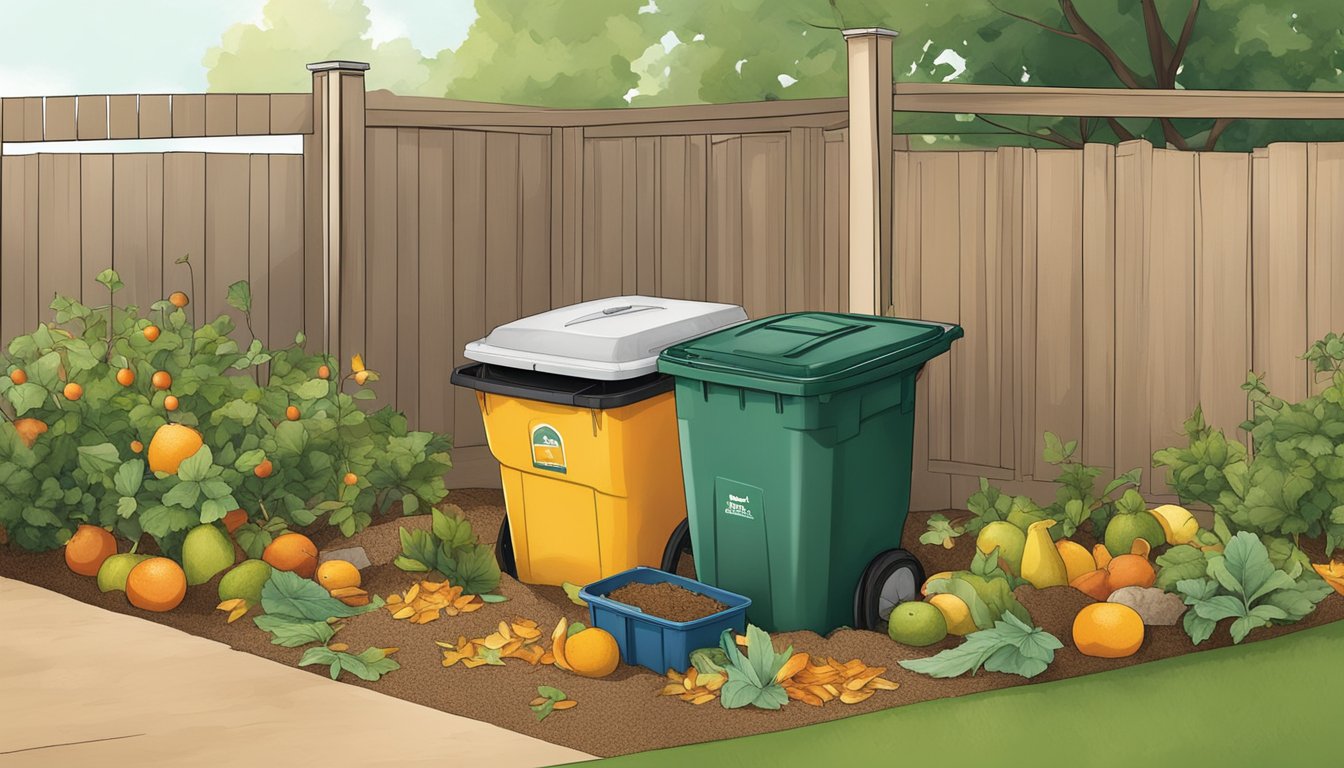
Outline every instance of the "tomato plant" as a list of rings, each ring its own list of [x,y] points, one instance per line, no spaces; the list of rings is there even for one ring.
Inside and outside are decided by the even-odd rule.
[[[234,535],[253,558],[285,528],[314,526],[321,518],[348,536],[368,525],[373,516],[399,500],[406,514],[423,511],[446,496],[443,475],[451,466],[448,436],[409,429],[405,416],[387,407],[372,413],[360,409],[358,401],[371,399],[377,375],[356,356],[347,372],[330,356],[305,352],[302,332],[283,348],[267,348],[251,331],[251,294],[246,281],[229,286],[227,300],[246,320],[241,333],[227,314],[197,326],[184,302],[156,301],[146,311],[114,301],[123,284],[115,272],[107,269],[97,278],[108,290],[109,304],[93,307],[59,295],[51,304],[55,319],[11,340],[0,360],[7,375],[0,378],[0,525],[17,545],[31,550],[59,547],[82,522],[107,527],[133,541],[148,533],[166,553],[175,554],[187,530],[242,508],[250,518]],[[150,471],[146,460],[155,453],[155,433],[168,422],[196,429],[204,444],[183,459],[176,473]],[[70,383],[83,390],[78,400],[64,396]]]

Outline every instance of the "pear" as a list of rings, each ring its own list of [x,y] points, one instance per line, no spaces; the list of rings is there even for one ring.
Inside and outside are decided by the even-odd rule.
[[[125,591],[128,574],[136,565],[151,558],[151,555],[141,554],[124,553],[110,556],[104,560],[97,574],[97,585],[102,592],[117,591]]]
[[[240,598],[252,605],[260,605],[262,588],[269,579],[272,572],[272,566],[262,560],[250,559],[242,562],[225,574],[219,584],[219,595],[221,602]]]
[[[183,567],[189,585],[197,585],[207,582],[217,574],[233,565],[236,559],[233,543],[222,529],[212,524],[205,524],[192,529],[185,538],[182,551]]]
[[[1026,541],[1025,533],[1011,522],[997,521],[988,524],[980,532],[976,540],[977,550],[987,555],[998,547],[1000,559],[1013,573],[1020,573],[1023,552]]]
[[[1163,528],[1155,516],[1144,510],[1133,513],[1120,513],[1113,516],[1105,528],[1104,543],[1112,556],[1118,556],[1132,552],[1134,540],[1141,538],[1147,541],[1151,549],[1167,543]]]
[[[1038,589],[1054,586],[1063,586],[1069,584],[1067,567],[1048,530],[1057,523],[1048,519],[1032,523],[1028,528],[1025,546],[1023,550],[1021,576]]]

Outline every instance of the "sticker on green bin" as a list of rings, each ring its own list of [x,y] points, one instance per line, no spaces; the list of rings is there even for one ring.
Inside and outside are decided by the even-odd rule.
[[[721,498],[719,506],[723,514],[750,520],[755,520],[759,519],[760,496],[762,492],[758,488],[720,479],[720,485]]]
[[[538,424],[531,429],[532,458],[533,466],[540,469],[561,473],[567,473],[567,468],[563,440],[559,432],[549,424]]]
[[[773,613],[767,530],[767,511],[764,491],[759,487],[722,477],[716,477],[714,484],[716,517],[713,527],[712,557],[715,569],[717,586],[745,595],[753,601],[747,616],[771,617]]]

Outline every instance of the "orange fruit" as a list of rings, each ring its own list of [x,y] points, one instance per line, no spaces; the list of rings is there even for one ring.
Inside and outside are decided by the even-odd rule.
[[[168,389],[172,384],[172,376],[165,371],[157,371],[152,375],[151,384],[156,388],[162,390]]]
[[[318,550],[315,544],[307,537],[301,534],[290,532],[275,538],[263,551],[262,560],[279,570],[290,571],[304,578],[311,578],[316,570]]]
[[[273,465],[270,459],[265,459],[253,469],[254,475],[259,478],[266,478],[272,475],[273,469]]]
[[[63,393],[66,399],[72,401],[77,401],[83,396],[83,390],[82,386],[75,382],[71,382],[66,384],[63,390]]]
[[[163,557],[155,557],[135,565],[127,576],[126,587],[126,595],[131,604],[141,609],[158,612],[168,611],[178,606],[184,599],[187,588],[186,576],[182,568],[173,560]]]
[[[1108,573],[1107,584],[1111,591],[1130,586],[1151,587],[1156,581],[1156,572],[1152,565],[1143,557],[1137,554],[1124,554],[1112,559],[1106,569]]]
[[[329,591],[349,587],[359,587],[361,583],[361,574],[355,566],[347,561],[341,560],[328,560],[317,567],[315,578],[318,583]]]
[[[16,431],[26,446],[31,449],[35,443],[38,436],[48,431],[48,426],[46,423],[34,418],[21,418],[14,421],[13,425]]]
[[[343,478],[344,485],[351,486],[358,482],[358,476],[353,473],[346,473]]]
[[[367,370],[355,372],[354,378],[357,384],[362,386],[367,380],[369,376],[369,372]]]
[[[128,368],[121,368],[116,375],[116,379],[118,383],[125,387],[131,386],[135,380],[135,374],[133,370]]]
[[[1140,647],[1144,638],[1144,627],[1141,616],[1131,607],[1115,603],[1096,603],[1084,607],[1075,618],[1072,628],[1073,642],[1080,652],[1086,655],[1103,658],[1123,658],[1134,654]]]
[[[223,523],[227,531],[231,534],[235,532],[240,526],[247,522],[248,517],[246,511],[242,509],[235,509],[224,516]]]
[[[144,447],[142,442],[138,440],[134,440],[130,442],[130,447],[133,452],[138,454],[142,451]]]
[[[296,406],[290,405],[286,410],[286,418],[290,421],[297,421],[300,417],[300,411]]]
[[[189,298],[184,292],[176,291],[169,296],[169,301],[176,307],[180,309],[186,307],[189,303]]]
[[[168,411],[176,411],[179,406],[179,400],[176,396],[168,395],[164,401],[164,408]]]
[[[1108,572],[1103,569],[1098,569],[1079,576],[1070,582],[1070,586],[1099,601],[1105,601],[1110,595],[1112,590],[1108,587]]]
[[[14,369],[9,375],[11,382],[15,385],[21,385],[27,382],[27,377],[26,372],[22,369]]]
[[[145,339],[150,342],[154,342],[160,335],[160,330],[157,326],[149,325],[142,330]]]
[[[600,628],[590,627],[568,637],[564,643],[565,657],[572,671],[584,677],[597,678],[606,677],[616,670],[620,662],[620,654],[617,642],[610,633]]]
[[[191,427],[180,424],[166,424],[158,428],[150,442],[147,455],[150,471],[176,474],[182,461],[194,455],[203,445],[203,439],[200,433]]]
[[[65,559],[70,569],[75,573],[86,576],[96,576],[105,559],[117,553],[116,540],[109,531],[100,527],[86,524],[79,526],[65,546]]]
[[[317,377],[322,379],[326,379],[330,377],[330,367],[324,364],[320,366],[317,370]]]

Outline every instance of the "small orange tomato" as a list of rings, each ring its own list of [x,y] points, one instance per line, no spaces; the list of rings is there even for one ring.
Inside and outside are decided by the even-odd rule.
[[[326,379],[330,377],[330,368],[326,364],[320,366],[317,370],[317,377],[322,379]]]
[[[353,473],[346,473],[344,476],[343,481],[345,485],[350,486],[356,484],[358,481],[358,476]]]
[[[63,392],[65,398],[71,401],[77,401],[83,396],[83,390],[82,386],[74,382],[70,382],[64,387]]]
[[[176,411],[179,406],[179,401],[176,396],[168,395],[164,401],[164,408],[168,411]]]
[[[118,383],[125,387],[131,386],[135,380],[135,375],[133,370],[129,368],[121,368],[116,375],[116,379]]]
[[[297,421],[300,417],[300,410],[295,406],[291,405],[286,410],[286,418],[290,421]]]
[[[133,452],[138,454],[142,451],[144,447],[142,442],[138,440],[134,440],[130,443],[130,447]]]
[[[169,301],[176,307],[180,309],[186,307],[189,303],[189,298],[184,292],[176,291],[169,296]]]
[[[145,339],[150,342],[154,342],[160,335],[160,330],[157,326],[149,325],[143,329],[142,333],[143,333]]]
[[[152,385],[156,388],[162,390],[168,389],[172,384],[172,376],[165,371],[158,371],[153,374],[151,381]]]
[[[26,372],[22,369],[16,369],[9,374],[11,381],[15,385],[21,385],[27,382],[27,377]]]
[[[270,459],[264,459],[261,463],[256,466],[253,471],[255,476],[263,479],[271,476],[273,469],[273,465]]]

